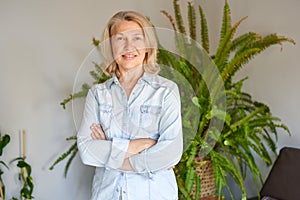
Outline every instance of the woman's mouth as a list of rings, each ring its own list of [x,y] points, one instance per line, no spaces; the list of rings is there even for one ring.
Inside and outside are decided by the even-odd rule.
[[[128,60],[132,59],[136,57],[136,55],[132,54],[126,54],[121,56],[123,57],[123,58]]]

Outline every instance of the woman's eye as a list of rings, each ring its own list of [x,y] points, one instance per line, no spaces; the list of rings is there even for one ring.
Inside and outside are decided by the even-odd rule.
[[[136,35],[135,40],[143,40],[143,37],[139,36],[137,36]]]
[[[125,39],[122,37],[119,37],[115,38],[119,41],[121,41]]]

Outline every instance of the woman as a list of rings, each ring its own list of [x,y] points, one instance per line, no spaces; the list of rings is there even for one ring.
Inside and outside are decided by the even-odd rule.
[[[172,167],[179,162],[182,154],[182,132],[180,98],[177,85],[171,81],[157,75],[159,69],[156,63],[157,44],[154,29],[150,22],[142,15],[136,12],[129,11],[116,13],[108,23],[104,31],[102,47],[102,52],[105,59],[105,72],[112,77],[104,83],[93,86],[88,93],[82,122],[78,134],[78,147],[81,158],[84,164],[96,167],[93,183],[92,200],[173,200],[178,199],[176,179]]]

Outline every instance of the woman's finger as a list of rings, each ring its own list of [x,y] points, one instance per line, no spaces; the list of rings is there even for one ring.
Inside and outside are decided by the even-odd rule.
[[[93,140],[98,140],[98,139],[95,133],[94,134],[92,131],[91,136]]]
[[[172,167],[167,168],[167,170],[171,170],[175,168],[175,166],[170,166]]]
[[[93,132],[91,134],[92,139],[95,140],[101,140],[101,136],[97,133]]]
[[[96,124],[92,124],[90,127],[90,128],[92,132],[92,134],[91,135],[93,139],[102,140],[106,140],[106,137],[104,131],[103,131],[101,126]]]

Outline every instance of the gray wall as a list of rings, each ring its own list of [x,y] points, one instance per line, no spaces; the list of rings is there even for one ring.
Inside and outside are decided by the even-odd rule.
[[[100,36],[106,22],[111,15],[120,10],[137,10],[150,17],[155,26],[171,28],[168,22],[159,11],[164,8],[172,13],[172,0],[143,1],[139,0],[115,1],[42,1],[34,0],[20,1],[14,0],[8,1],[0,0],[0,89],[1,93],[0,108],[0,131],[12,135],[12,142],[6,149],[4,159],[8,161],[20,155],[19,134],[20,129],[25,129],[27,133],[27,160],[32,165],[35,184],[34,197],[39,200],[62,199],[80,200],[89,198],[93,169],[83,166],[77,156],[72,166],[67,179],[63,179],[63,172],[64,164],[60,164],[54,171],[48,171],[49,166],[59,154],[66,150],[69,144],[64,138],[72,135],[76,132],[71,105],[64,111],[59,105],[60,101],[72,92],[74,81],[79,67],[92,48],[91,38]],[[265,102],[270,106],[273,114],[279,116],[291,128],[292,138],[280,132],[278,146],[300,146],[300,136],[297,129],[299,110],[297,104],[300,99],[300,91],[296,88],[300,81],[297,77],[300,72],[298,66],[299,46],[283,45],[283,52],[280,46],[272,47],[259,56],[238,73],[238,77],[248,76],[250,80],[246,81],[245,90],[251,93],[255,99]],[[232,11],[233,23],[244,16],[250,16],[241,26],[238,33],[242,33],[251,30],[262,34],[266,34],[274,32],[294,38],[298,43],[300,34],[300,29],[298,25],[300,2],[295,0],[282,1],[278,0],[256,0],[229,1]],[[214,49],[217,43],[222,10],[223,1],[213,0],[199,1],[204,8],[209,22],[210,34]],[[17,169],[12,166],[10,171],[5,170],[4,178],[6,182],[8,199],[13,195],[17,195]],[[246,180],[250,194],[256,193],[250,181]],[[265,177],[269,169],[262,167]]]

